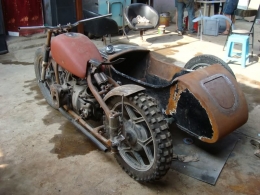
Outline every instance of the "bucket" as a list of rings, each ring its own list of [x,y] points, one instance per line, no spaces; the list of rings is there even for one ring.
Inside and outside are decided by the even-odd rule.
[[[160,25],[158,28],[158,34],[165,34],[165,25]]]
[[[160,14],[159,24],[161,25],[165,25],[167,28],[169,26],[170,20],[170,13],[169,12],[165,12]]]
[[[188,17],[187,15],[184,19],[185,27],[185,29],[188,29]],[[194,22],[193,25],[194,30],[198,31],[198,22]]]

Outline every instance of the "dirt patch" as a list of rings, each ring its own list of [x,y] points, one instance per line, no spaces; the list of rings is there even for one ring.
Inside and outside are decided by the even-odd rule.
[[[61,134],[56,134],[49,142],[55,144],[53,150],[52,148],[51,153],[58,154],[58,158],[63,158],[71,156],[80,155],[84,155],[92,151],[97,149],[97,147],[84,135],[75,128],[69,121],[63,122],[64,121],[64,117],[60,114],[60,112],[54,109],[50,106],[47,103],[43,97],[37,83],[36,79],[32,80],[26,81],[25,82],[24,88],[28,88],[32,91],[36,92],[36,95],[34,97],[35,100],[40,100],[36,103],[39,105],[46,105],[49,112],[49,113],[45,115],[42,119],[43,122],[45,126],[49,126],[58,123],[65,123],[60,126],[59,130],[63,131],[62,132]]]
[[[84,155],[92,151],[97,149],[97,147],[84,135],[80,132],[69,122],[65,122],[59,129],[63,132],[60,134],[56,134],[49,142],[55,144],[53,150],[52,148],[51,153],[58,154],[57,158],[65,158],[71,156],[80,155]]]
[[[242,75],[236,75],[237,79],[242,90],[245,95],[248,105],[249,112],[252,111],[255,107],[255,106],[260,104],[260,82],[256,81]]]
[[[238,81],[245,83],[254,84],[252,85],[257,85],[258,89],[260,89],[260,82],[249,78],[239,74],[237,74],[236,77]]]
[[[31,80],[30,80],[23,82],[26,84],[22,87],[27,88],[29,88],[31,92],[28,92],[27,95],[30,95],[32,91],[36,92],[36,95],[34,97],[35,100],[42,100],[44,99],[42,94],[38,86],[37,80],[35,79]]]
[[[6,162],[7,166],[8,167],[2,168],[0,168],[0,194],[3,195],[15,194],[24,195],[29,194],[26,189],[26,187],[22,184],[25,178],[23,177],[26,177],[22,174],[18,173],[14,171],[14,167],[11,167],[10,164],[14,163],[12,162]]]
[[[163,49],[158,49],[154,52],[161,54],[162,55],[173,55],[178,52],[180,51],[176,50],[175,50],[171,48],[165,48]]]
[[[246,100],[248,104],[248,109],[250,113],[254,109],[256,105],[259,105],[260,101],[260,90],[258,89],[256,89],[240,83],[240,86],[242,90],[245,95]]]
[[[198,52],[194,55],[195,57],[198,56],[203,55],[203,53],[199,52]]]
[[[179,46],[188,44],[190,43],[184,42],[177,42],[177,43]]]
[[[26,62],[12,61],[2,61],[1,64],[6,65],[22,65],[26,66],[29,65],[33,65],[33,63]]]

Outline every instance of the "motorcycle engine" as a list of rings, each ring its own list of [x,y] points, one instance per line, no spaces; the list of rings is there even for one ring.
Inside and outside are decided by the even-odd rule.
[[[91,117],[97,118],[101,118],[99,117],[102,116],[102,110],[101,112],[98,104],[88,87],[86,80],[78,78],[74,76],[70,73],[64,69],[60,68],[59,73],[60,71],[61,87],[59,87],[67,91],[68,91],[69,96],[68,94],[67,104],[69,104],[69,107],[72,107],[74,111],[84,119],[87,119]]]
[[[102,112],[95,98],[92,94],[90,90],[87,85],[87,84],[80,85],[78,84],[74,84],[73,86],[72,99],[72,104],[74,111],[76,111],[83,119],[87,119],[91,117],[97,118],[101,118],[99,117],[102,116]]]

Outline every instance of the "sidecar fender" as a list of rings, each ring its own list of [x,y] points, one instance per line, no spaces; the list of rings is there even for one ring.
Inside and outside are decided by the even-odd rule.
[[[129,84],[125,85],[119,86],[115,88],[108,92],[104,98],[102,99],[105,101],[109,99],[110,97],[115,96],[128,96],[137,92],[139,92],[145,90],[145,88],[140,86],[131,84]]]
[[[243,125],[248,120],[248,110],[246,101],[243,93],[234,77],[224,68],[220,65],[212,65],[206,68],[199,69],[188,74],[183,75],[177,78],[177,84],[170,88],[170,96],[166,111],[166,114],[175,116],[177,125],[183,130],[195,136],[203,142],[214,143],[220,139]]]

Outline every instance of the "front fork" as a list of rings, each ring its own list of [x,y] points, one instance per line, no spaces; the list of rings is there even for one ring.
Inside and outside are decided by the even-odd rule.
[[[41,78],[41,82],[44,82],[45,80],[46,71],[48,64],[49,57],[50,53],[50,48],[51,40],[52,32],[53,32],[52,30],[48,30],[47,34],[47,38],[45,46],[44,58],[42,62]]]

